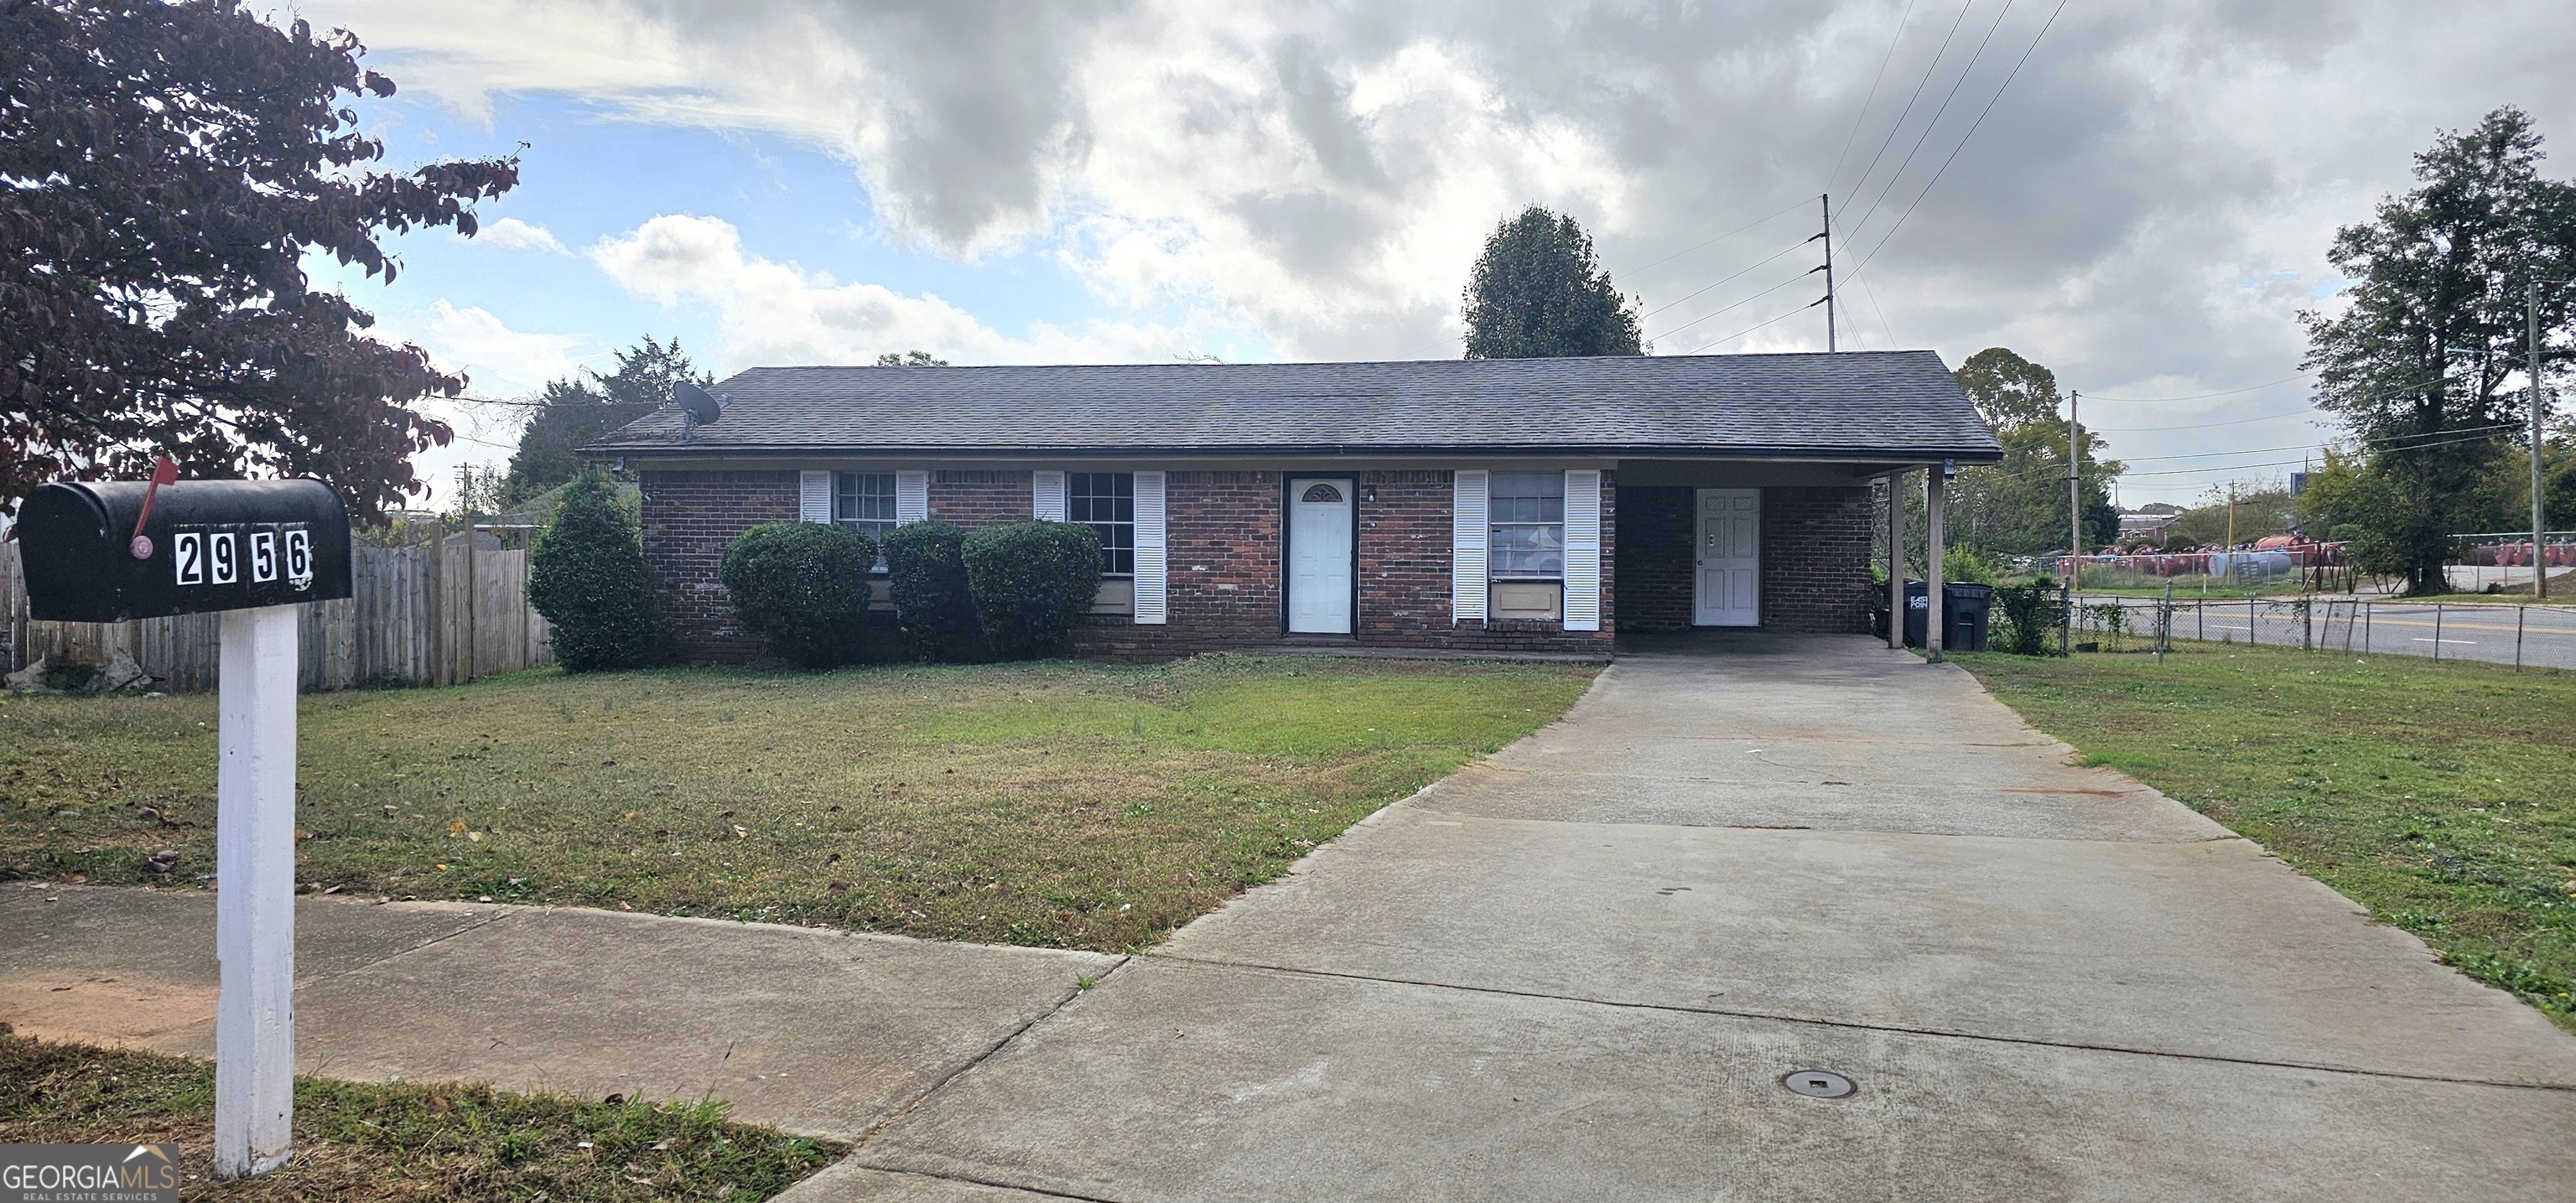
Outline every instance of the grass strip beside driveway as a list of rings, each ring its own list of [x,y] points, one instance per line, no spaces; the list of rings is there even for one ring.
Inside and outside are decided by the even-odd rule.
[[[643,1103],[502,1092],[478,1085],[348,1083],[300,1077],[295,1084],[294,1155],[286,1166],[256,1179],[212,1182],[213,1065],[193,1059],[0,1035],[0,1143],[172,1143],[179,1144],[182,1198],[219,1200],[538,1199],[568,1201],[712,1199],[751,1203],[771,1197],[840,1156],[841,1147],[726,1121],[722,1103]]]
[[[2455,968],[2511,992],[2576,1031],[2576,687],[2576,675],[2414,658],[2186,644],[2161,665],[2147,654],[2080,655],[2061,660],[1987,653],[1955,656],[2005,703],[2100,764],[2128,773],[2259,843],[2364,906],[2379,920],[2418,934]]]
[[[579,905],[862,928],[935,938],[1130,951],[1275,874],[1358,819],[1561,715],[1595,672],[1578,665],[1209,656],[1157,667],[1084,662],[859,670],[813,675],[694,668],[578,677],[543,669],[446,689],[316,694],[302,699],[298,881],[357,895]],[[47,879],[201,887],[213,867],[216,703],[201,696],[0,699],[0,871]]]

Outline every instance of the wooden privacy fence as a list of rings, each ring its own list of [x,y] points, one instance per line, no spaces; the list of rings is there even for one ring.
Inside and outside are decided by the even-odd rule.
[[[457,684],[483,674],[553,663],[547,623],[526,602],[527,553],[480,532],[409,546],[353,547],[352,598],[302,605],[299,688],[309,691],[369,686]],[[122,649],[169,691],[211,691],[218,681],[220,615],[202,614],[110,624],[41,622],[29,619],[17,542],[0,543],[0,664],[12,672],[51,654],[102,663]]]

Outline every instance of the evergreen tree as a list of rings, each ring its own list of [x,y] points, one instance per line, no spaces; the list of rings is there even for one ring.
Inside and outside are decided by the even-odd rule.
[[[1465,290],[1466,357],[1488,359],[1643,354],[1636,311],[1599,265],[1589,237],[1574,219],[1533,205],[1516,217],[1502,222],[1489,237]]]
[[[632,349],[616,352],[618,370],[605,375],[595,374],[550,382],[539,395],[512,459],[506,497],[513,503],[523,502],[573,478],[580,466],[577,449],[671,402],[674,387],[683,380],[704,387],[714,384],[713,376],[697,369],[676,340],[665,346],[649,335]]]
[[[531,603],[551,624],[551,642],[559,662],[567,671],[578,672],[634,667],[647,661],[652,653],[658,626],[636,518],[620,503],[615,485],[595,463],[582,468],[532,550],[527,591]]]

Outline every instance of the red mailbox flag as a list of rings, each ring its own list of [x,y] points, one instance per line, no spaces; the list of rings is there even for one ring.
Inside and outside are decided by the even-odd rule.
[[[151,540],[142,533],[159,487],[177,482],[178,469],[174,461],[165,455],[157,458],[144,501],[140,509],[129,547],[132,557],[137,560],[149,560],[154,550]]]

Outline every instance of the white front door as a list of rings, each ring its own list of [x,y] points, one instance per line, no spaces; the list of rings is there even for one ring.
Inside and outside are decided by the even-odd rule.
[[[1291,478],[1286,482],[1289,514],[1287,536],[1288,630],[1293,633],[1351,634],[1354,578],[1353,539],[1353,481],[1346,478]]]
[[[1702,626],[1759,626],[1759,586],[1760,496],[1759,489],[1701,489],[1697,491],[1698,507],[1695,578],[1695,624]]]

